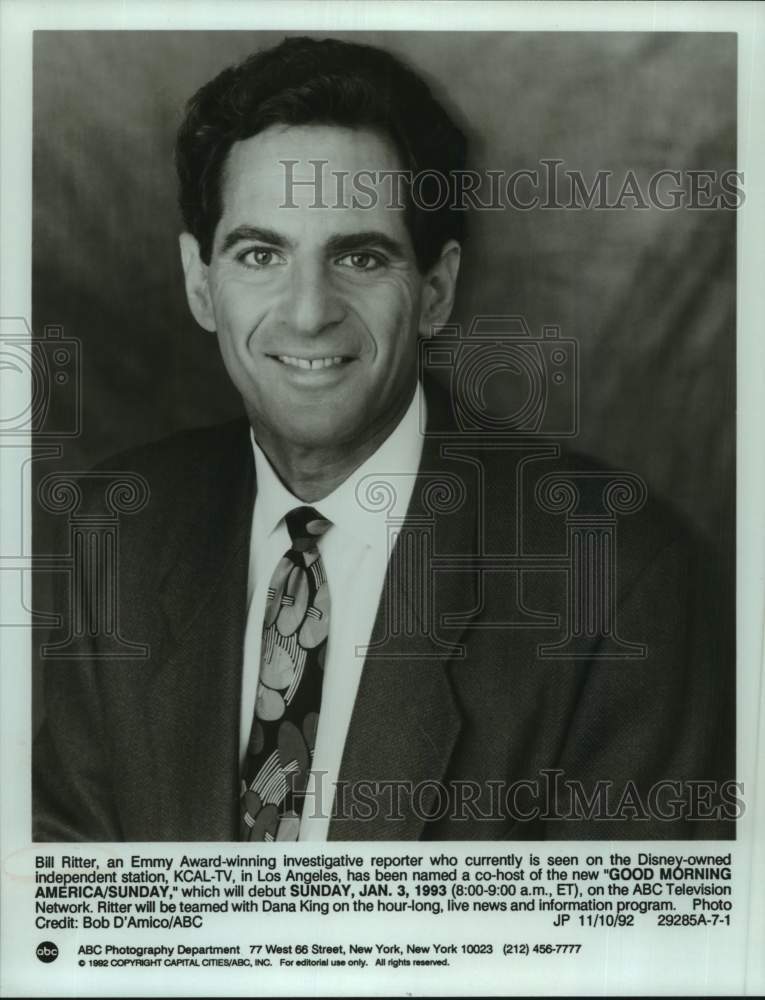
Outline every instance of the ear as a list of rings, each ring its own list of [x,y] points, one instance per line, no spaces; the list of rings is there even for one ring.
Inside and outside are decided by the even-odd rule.
[[[182,232],[179,237],[180,251],[185,280],[186,294],[190,309],[198,324],[210,333],[217,330],[209,287],[209,268],[201,259],[198,241],[193,235],[187,232]]]
[[[444,246],[438,259],[426,274],[424,281],[420,309],[419,332],[421,336],[431,336],[434,328],[444,324],[449,320],[453,306],[461,257],[461,247],[455,240],[449,240]]]

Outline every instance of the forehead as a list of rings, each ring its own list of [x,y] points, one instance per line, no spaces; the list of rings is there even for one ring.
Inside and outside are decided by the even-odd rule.
[[[233,145],[226,161],[221,182],[222,211],[218,234],[240,225],[267,226],[289,235],[299,233],[349,232],[374,229],[401,236],[405,230],[405,211],[394,180],[389,175],[402,171],[402,163],[391,140],[371,130],[319,125],[303,126],[275,126]]]

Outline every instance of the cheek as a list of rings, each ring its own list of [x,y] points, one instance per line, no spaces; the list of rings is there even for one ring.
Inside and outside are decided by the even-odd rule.
[[[415,291],[404,284],[390,282],[365,290],[365,294],[357,296],[354,305],[354,311],[369,332],[374,343],[376,354],[389,360],[403,354],[408,354],[412,344],[416,341],[419,309],[419,299]]]
[[[213,290],[213,302],[216,322],[220,339],[225,342],[229,350],[236,351],[247,346],[252,336],[267,317],[270,309],[267,293],[245,282],[229,278],[219,283]]]

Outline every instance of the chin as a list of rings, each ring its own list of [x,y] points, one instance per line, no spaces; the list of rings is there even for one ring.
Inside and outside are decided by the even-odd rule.
[[[335,425],[325,426],[314,424],[310,427],[290,428],[285,427],[281,436],[295,447],[317,449],[315,450],[333,449],[344,446],[349,437],[347,432],[348,428]]]
[[[262,431],[275,441],[282,441],[284,446],[307,447],[332,447],[342,443],[348,436],[348,430],[353,427],[353,421],[346,418],[327,402],[321,407],[316,406],[298,413],[295,408],[286,408],[282,406],[267,411],[267,417],[246,407],[251,424]]]

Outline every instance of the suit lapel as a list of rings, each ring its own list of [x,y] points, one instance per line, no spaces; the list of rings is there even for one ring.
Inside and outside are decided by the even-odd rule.
[[[345,745],[329,840],[413,840],[421,837],[427,817],[439,808],[439,784],[443,779],[462,724],[449,673],[450,664],[464,655],[459,643],[466,624],[446,632],[440,626],[440,610],[447,609],[465,613],[466,622],[479,607],[475,573],[467,572],[432,573],[430,556],[467,555],[476,551],[476,509],[470,498],[469,466],[443,457],[442,438],[426,437],[422,458],[404,523],[393,549]],[[429,414],[444,403],[430,395],[428,399]]]
[[[466,622],[479,606],[474,572],[431,573],[429,554],[464,556],[476,550],[476,510],[470,499],[469,466],[443,457],[441,438],[427,438],[404,525],[393,550],[347,736],[339,777],[336,816],[330,824],[329,839],[412,840],[421,836],[428,812],[438,806],[437,783],[443,781],[462,721],[448,669],[461,658],[460,642],[465,626],[445,632],[438,621],[441,608],[465,613]],[[152,782],[156,829],[173,840],[236,840],[237,831],[238,734],[250,535],[255,478],[247,421],[232,426],[212,457],[200,456],[195,475],[179,502],[174,537],[166,545],[173,558],[160,595],[160,611],[165,620],[166,641],[147,680],[145,724],[156,773]],[[451,507],[447,497],[456,480],[467,481],[464,493]],[[429,395],[428,410],[443,404]],[[391,609],[398,613],[397,624],[391,622]],[[419,563],[412,553],[419,548]]]
[[[226,840],[237,839],[236,792],[238,777],[238,735],[241,691],[242,641],[245,627],[250,528],[255,485],[254,469],[247,422],[232,424],[226,437],[217,443],[215,455],[200,455],[184,497],[178,497],[179,512],[174,539],[168,539],[168,549],[175,554],[159,598],[168,636],[156,669],[150,674],[145,700],[150,741],[155,757],[157,786],[165,792],[156,796],[156,808],[161,817],[158,827],[178,840]]]

